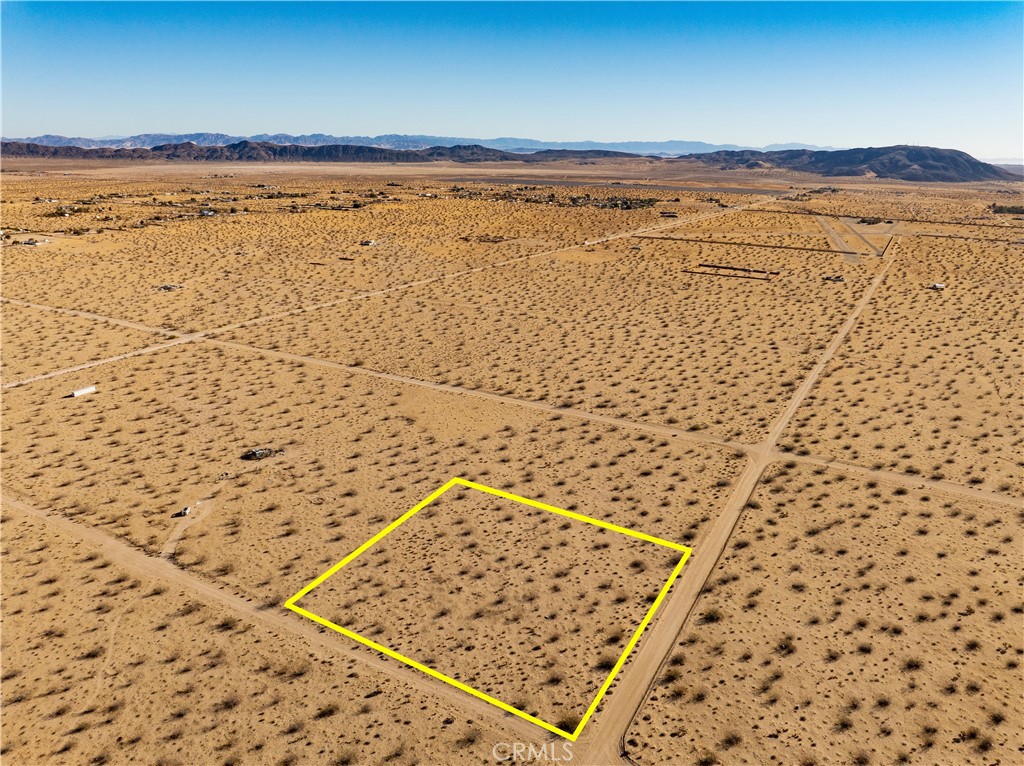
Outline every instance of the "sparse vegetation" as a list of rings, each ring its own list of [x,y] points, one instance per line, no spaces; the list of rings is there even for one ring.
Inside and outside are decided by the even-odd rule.
[[[297,637],[279,621],[282,601],[455,474],[702,549],[723,505],[742,487],[741,473],[885,263],[893,263],[864,312],[782,432],[783,457],[761,476],[676,645],[660,669],[624,743],[636,763],[1010,762],[1018,753],[1012,692],[1020,667],[1019,513],[1001,500],[1021,492],[1021,312],[1010,289],[1021,268],[1007,240],[1021,235],[987,190],[832,186],[734,210],[750,196],[682,192],[670,203],[627,188],[503,188],[501,184],[406,182],[250,174],[199,181],[9,174],[5,171],[5,230],[49,233],[36,247],[4,243],[3,375],[4,492],[174,566],[204,588],[159,579],[21,509],[4,507],[4,762],[414,763],[451,755],[481,762],[506,729],[416,685],[416,675],[333,651],[343,638],[311,629]],[[569,519],[476,502],[465,492],[421,512],[424,525],[386,538],[308,600],[332,619],[572,732],[677,560]],[[690,275],[696,261],[781,271],[772,282]],[[803,208],[810,197],[863,255],[836,255],[829,232]],[[657,223],[680,238],[596,240]],[[258,444],[284,450],[257,464],[237,459]],[[62,398],[91,384],[95,395]],[[840,269],[846,282],[822,284]]]

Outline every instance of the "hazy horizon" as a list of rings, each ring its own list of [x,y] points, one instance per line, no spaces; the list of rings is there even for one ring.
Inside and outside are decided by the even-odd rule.
[[[283,134],[283,131],[254,131],[238,134],[229,134],[222,131],[213,130],[203,131],[194,130],[181,132],[157,131],[145,131],[135,134],[114,134],[98,136],[74,136],[62,133],[46,132],[30,136],[3,136],[4,140],[19,140],[52,136],[58,136],[70,139],[78,138],[104,141],[125,139],[140,135],[190,135],[199,133],[228,135],[233,138],[246,138],[264,135],[271,136]],[[548,141],[543,143],[576,144],[592,143],[598,146],[620,144],[652,144],[678,142],[716,144],[712,140],[677,138],[667,139],[651,139],[639,138],[607,142],[595,141],[591,139],[563,139]],[[527,136],[436,136],[420,133],[402,133],[388,132],[360,138],[371,138],[387,136],[406,137],[422,136],[447,139],[456,138],[487,142],[517,140],[531,141],[538,140]],[[996,164],[1024,164],[1024,156],[994,157],[971,155],[979,160]],[[838,147],[807,144],[808,149],[820,151],[839,151],[847,149],[879,148],[866,146],[852,147]],[[767,151],[782,151],[776,147],[804,142],[780,142],[776,144],[763,144],[742,148]],[[292,136],[333,135],[320,131],[305,131],[301,133],[287,134]],[[936,147],[934,148],[955,149],[957,147]],[[631,151],[625,148],[621,151]]]
[[[1020,3],[640,3],[64,3],[3,2],[3,136],[24,137],[47,134],[88,137],[150,133],[224,132],[230,135],[323,133],[344,136],[393,134],[599,142],[679,140],[757,147],[793,143],[838,147],[921,145],[958,149],[981,158],[1017,158],[1024,142],[1024,43],[1020,37],[1024,8]]]

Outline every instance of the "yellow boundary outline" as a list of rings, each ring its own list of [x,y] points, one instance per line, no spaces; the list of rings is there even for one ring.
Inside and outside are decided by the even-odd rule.
[[[285,602],[286,608],[356,641],[374,650],[399,661],[559,736],[575,742],[599,705],[682,570],[692,551],[689,547],[546,504],[461,478],[454,477],[325,572],[308,584]],[[446,675],[298,606],[296,602],[306,595],[454,486],[462,486],[533,507],[681,552],[681,557],[655,599],[574,731],[569,732],[518,709]]]

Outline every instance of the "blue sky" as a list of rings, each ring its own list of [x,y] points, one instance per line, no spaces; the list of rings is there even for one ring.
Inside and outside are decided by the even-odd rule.
[[[3,135],[125,135],[142,132],[327,133],[342,135],[409,133],[479,137],[515,136],[552,140],[692,140],[753,145],[795,141],[835,147],[911,143],[963,149],[981,157],[1020,157],[1024,150],[1024,3],[583,3],[336,3],[210,2],[2,3]]]

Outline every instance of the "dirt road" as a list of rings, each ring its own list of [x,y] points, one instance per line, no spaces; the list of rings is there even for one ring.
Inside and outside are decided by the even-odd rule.
[[[870,242],[866,238],[854,225],[854,219],[848,218],[837,219],[842,222],[851,233],[863,242],[868,251],[876,255],[881,255],[881,250]]]
[[[23,386],[35,382],[61,376],[67,374],[108,364],[117,361],[158,351],[190,341],[191,337],[183,337],[144,347],[136,350],[54,371],[17,380],[2,385],[2,390]]]
[[[723,554],[743,511],[766,468],[777,459],[775,444],[835,353],[845,340],[883,281],[893,262],[893,247],[888,259],[813,367],[795,390],[782,414],[777,418],[764,441],[747,449],[748,461],[733,491],[707,536],[691,557],[676,587],[666,600],[656,621],[641,640],[629,664],[624,668],[619,680],[577,742],[574,763],[583,766],[602,766],[629,762],[625,754],[624,740],[635,715],[660,675],[665,662],[695,607],[700,594]],[[850,249],[837,234],[837,250]]]
[[[279,607],[265,609],[251,601],[177,567],[165,559],[148,555],[100,530],[73,521],[59,514],[51,514],[4,493],[2,500],[4,507],[40,519],[76,539],[86,542],[112,562],[130,571],[177,587],[205,603],[229,610],[248,621],[299,636],[325,655],[354,660],[411,686],[429,695],[445,698],[448,702],[507,731],[508,738],[519,738],[526,742],[543,740],[547,737],[534,725],[504,713],[488,703],[475,699],[448,685],[370,652],[361,650],[339,636]]]

